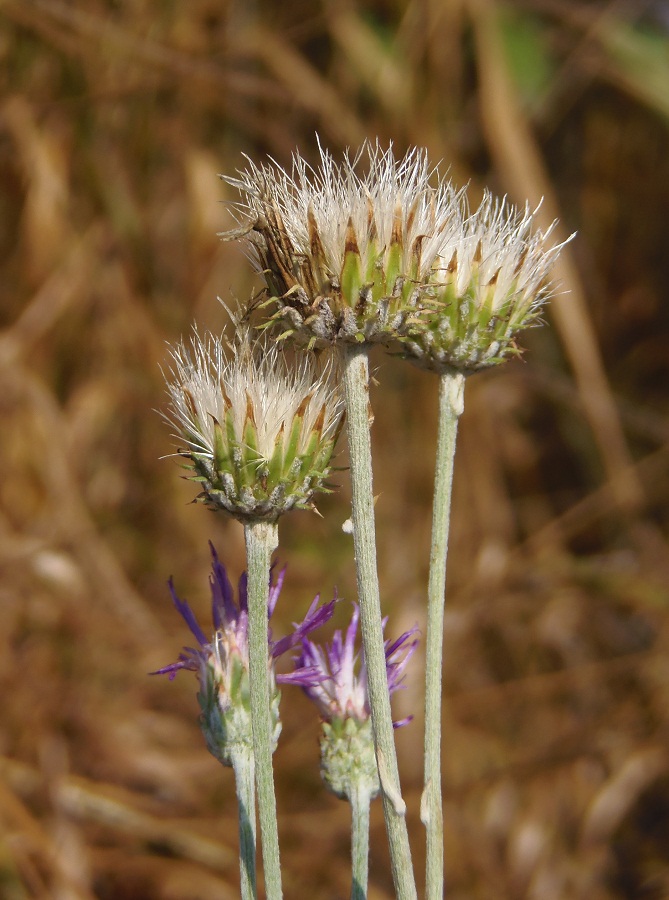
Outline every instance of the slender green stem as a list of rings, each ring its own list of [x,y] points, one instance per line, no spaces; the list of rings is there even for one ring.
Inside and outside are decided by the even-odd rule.
[[[231,754],[237,792],[239,829],[241,896],[242,900],[257,900],[256,878],[256,827],[254,758],[251,749],[245,746],[239,746],[232,750]]]
[[[426,647],[426,679],[424,752],[425,758],[424,789],[421,802],[421,819],[427,831],[426,881],[426,900],[442,900],[444,885],[442,793],[441,782],[441,728],[443,631],[445,586],[453,470],[458,420],[463,410],[464,376],[459,373],[445,373],[440,376],[439,393],[439,414],[428,594]]]
[[[352,879],[351,900],[365,900],[367,894],[368,878],[369,840],[370,806],[371,799],[369,788],[357,786],[353,790],[350,799],[352,814],[352,840],[351,844],[352,866]]]
[[[256,521],[245,525],[248,580],[248,628],[250,696],[258,805],[262,844],[262,855],[267,900],[280,900],[282,894],[277,819],[272,764],[272,725],[270,707],[270,683],[268,659],[268,603],[271,557],[278,544],[278,531],[276,523]]]
[[[414,900],[416,892],[405,814],[406,807],[401,795],[387,680],[376,556],[375,524],[373,504],[370,424],[368,349],[363,345],[344,345],[343,358],[352,495],[352,508],[357,580],[363,643],[367,673],[368,689],[377,763],[382,792],[384,813],[390,849],[391,865],[397,900]]]

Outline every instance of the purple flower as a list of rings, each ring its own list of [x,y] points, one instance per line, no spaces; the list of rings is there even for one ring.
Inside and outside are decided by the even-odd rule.
[[[303,673],[297,682],[301,684],[305,692],[317,705],[325,721],[354,718],[361,722],[366,721],[370,716],[365,663],[362,653],[354,651],[359,617],[359,607],[354,603],[354,612],[344,638],[342,631],[337,630],[331,643],[323,649],[304,636],[301,641],[302,651],[296,662],[296,674]],[[418,644],[417,633],[419,629],[415,626],[393,642],[385,640],[386,667],[389,693],[393,693],[402,687],[405,669]],[[394,727],[401,727],[411,720],[411,716],[394,723]],[[356,665],[359,654],[362,658],[356,675]],[[383,628],[388,620],[384,619]]]
[[[224,566],[220,561],[215,549],[210,541],[212,560],[212,573],[209,579],[212,597],[212,615],[215,633],[209,641],[198,623],[187,601],[179,599],[171,579],[167,582],[175,605],[198,642],[200,648],[184,647],[177,661],[150,674],[167,674],[172,681],[179,670],[184,669],[200,672],[203,665],[210,664],[212,656],[237,654],[248,667],[248,643],[247,574],[243,572],[238,585],[239,602],[235,603],[233,589]],[[272,660],[296,646],[312,631],[324,624],[332,617],[337,595],[328,603],[319,605],[320,594],[315,597],[302,623],[294,623],[295,631],[277,641],[272,640],[271,628],[269,632],[269,653]],[[268,603],[268,613],[271,618],[281,591],[286,571],[285,566],[270,583]],[[300,674],[295,672],[276,676],[278,683],[298,683],[316,673],[307,668]]]
[[[214,633],[210,640],[204,633],[187,602],[179,598],[170,579],[169,586],[175,606],[186,622],[197,642],[198,647],[184,647],[177,660],[151,674],[167,674],[171,681],[181,669],[197,672],[200,688],[198,697],[202,713],[201,725],[210,751],[226,765],[230,764],[231,753],[238,744],[253,745],[249,701],[249,683],[247,581],[246,572],[239,579],[237,603],[225,569],[211,543],[212,571],[210,579]],[[332,616],[337,597],[319,606],[320,595],[316,595],[302,623],[294,624],[294,631],[277,641],[273,641],[270,629],[268,641],[268,661],[271,665],[274,683],[317,683],[321,673],[307,664],[301,671],[278,676],[274,673],[273,660],[302,642],[309,633],[329,620]],[[285,567],[270,581],[268,611],[271,618],[281,590],[285,574]],[[274,724],[274,744],[278,739],[280,724],[278,711],[279,693],[274,686],[271,699]]]

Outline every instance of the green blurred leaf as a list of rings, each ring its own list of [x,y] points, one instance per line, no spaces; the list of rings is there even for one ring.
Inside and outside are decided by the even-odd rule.
[[[600,30],[597,36],[612,65],[612,76],[630,93],[665,118],[669,118],[669,37],[657,30],[644,26],[632,26],[622,22],[615,22]]]
[[[528,106],[533,107],[541,100],[555,72],[556,64],[549,48],[545,28],[536,16],[515,11],[503,6],[497,19],[508,68],[522,98]]]

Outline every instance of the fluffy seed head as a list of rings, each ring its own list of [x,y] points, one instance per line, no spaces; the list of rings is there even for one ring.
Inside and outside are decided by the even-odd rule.
[[[520,352],[514,337],[522,329],[536,323],[546,301],[556,290],[550,279],[550,270],[564,244],[554,244],[551,238],[555,223],[545,232],[533,228],[534,214],[527,208],[522,212],[486,193],[478,211],[463,219],[460,227],[451,230],[434,266],[432,289],[424,293],[421,314],[413,319],[399,336],[405,356],[420,367],[440,372],[455,370],[467,373],[495,365]]]
[[[248,169],[225,181],[238,189],[242,198],[234,209],[242,228],[223,236],[231,238],[246,235],[252,259],[264,277],[277,309],[272,318],[284,327],[283,335],[314,348],[340,341],[388,341],[418,307],[423,289],[445,236],[459,215],[459,194],[430,167],[425,151],[414,149],[398,160],[391,149],[384,150],[377,144],[365,143],[354,158],[347,153],[339,166],[328,152],[320,147],[320,166],[313,168],[296,152],[290,175],[273,161],[260,166],[249,160]]]
[[[183,342],[171,350],[173,363],[167,386],[171,401],[168,417],[187,447],[180,451],[204,489],[199,498],[213,509],[222,509],[240,520],[273,520],[292,508],[313,508],[312,497],[315,491],[328,491],[326,483],[331,458],[342,421],[343,401],[332,361],[320,364],[311,354],[299,352],[293,366],[274,345],[263,340],[252,344],[244,335],[228,353],[221,339],[209,335],[202,339],[195,331],[188,348]]]

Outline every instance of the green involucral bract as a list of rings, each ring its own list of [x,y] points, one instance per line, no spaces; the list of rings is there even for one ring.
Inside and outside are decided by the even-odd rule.
[[[252,751],[253,743],[248,669],[244,664],[240,656],[233,652],[224,666],[224,671],[213,661],[207,665],[205,690],[197,694],[201,712],[200,724],[209,750],[223,765],[232,766],[234,754],[243,747]],[[281,693],[272,679],[271,692],[271,715],[273,727],[272,752],[276,749],[281,730],[279,707]]]
[[[360,720],[355,717],[335,718],[328,722],[324,722],[321,740],[321,773],[324,783],[336,796],[351,801],[354,790],[363,790],[368,793],[370,799],[377,795],[380,788],[372,734],[371,719]]]
[[[172,402],[170,419],[187,445],[178,451],[202,489],[199,499],[211,508],[224,511],[245,522],[260,520],[273,521],[292,508],[313,509],[313,494],[330,491],[327,481],[331,459],[342,424],[343,402],[333,362],[318,363],[312,355],[299,351],[290,363],[274,344],[262,340],[254,345],[242,342],[234,346],[232,356],[226,355],[221,340],[210,337],[203,342],[197,334],[192,338],[190,351],[182,344],[173,350],[173,380],[168,386]]]

